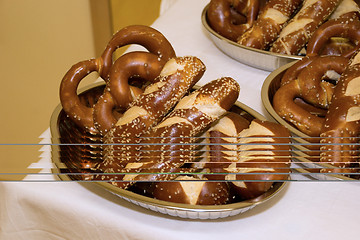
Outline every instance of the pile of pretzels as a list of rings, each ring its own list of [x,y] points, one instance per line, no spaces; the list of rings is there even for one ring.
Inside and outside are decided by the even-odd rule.
[[[207,19],[211,28],[218,33],[228,39],[248,47],[269,51],[275,53],[290,55],[322,54],[327,55],[339,55],[348,56],[354,53],[360,46],[359,35],[360,23],[359,19],[360,13],[360,9],[357,1],[353,0],[211,0],[207,13]]]
[[[192,56],[177,57],[172,46],[161,33],[151,27],[143,26],[129,26],[116,33],[109,43],[101,57],[80,62],[71,67],[62,80],[60,88],[60,97],[63,109],[76,127],[101,137],[102,144],[100,157],[88,164],[83,180],[101,181],[110,183],[119,188],[126,189],[162,200],[186,204],[219,205],[257,197],[271,189],[274,182],[287,180],[289,176],[290,150],[290,132],[280,124],[248,119],[231,110],[239,95],[240,87],[236,81],[228,76],[211,81],[194,91],[194,86],[204,74],[206,67],[199,58]],[[105,88],[95,101],[84,103],[77,94],[78,83],[92,71],[96,71],[105,83]],[[129,52],[113,61],[112,54],[118,48],[127,44],[140,44],[150,52]],[[83,168],[77,170],[82,173]]]
[[[350,59],[342,56],[324,56],[314,55],[305,57],[288,68],[282,77],[280,87],[273,96],[272,102],[274,109],[280,116],[309,137],[309,141],[320,143],[320,156],[319,161],[329,163],[332,167],[320,169],[324,173],[337,173],[352,174],[359,172],[359,152],[360,116],[360,53],[356,52]]]

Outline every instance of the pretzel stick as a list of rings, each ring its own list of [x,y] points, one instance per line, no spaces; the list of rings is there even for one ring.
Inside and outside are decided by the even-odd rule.
[[[147,132],[163,118],[168,112],[192,87],[201,77],[205,71],[205,67],[201,61],[195,57],[178,57],[168,61],[161,72],[159,81],[147,87],[144,92],[132,103],[129,108],[110,131],[105,136],[105,141],[106,145],[104,151],[104,161],[96,167],[95,171],[106,173],[118,173],[130,162],[135,162],[137,151],[136,145],[128,145],[137,143],[141,140],[138,138]],[[114,181],[118,179],[118,175],[106,175],[102,174],[95,177],[96,179]]]
[[[246,46],[265,50],[269,47],[271,43],[275,41],[282,29],[286,23],[301,4],[303,2],[300,0],[269,0],[262,12],[258,17],[253,26],[248,30],[238,39],[238,43]]]
[[[300,10],[281,31],[278,37],[270,49],[269,51],[283,54],[294,55],[298,54],[308,41],[317,28],[327,19],[336,8],[341,1],[342,0],[305,0]]]
[[[195,137],[202,133],[234,104],[238,97],[239,91],[239,86],[237,82],[231,78],[220,78],[205,85],[180,101],[172,112],[159,125],[155,126],[149,134],[144,135],[144,139],[141,143],[141,147],[140,161],[133,163],[129,162],[124,170],[130,173],[136,174],[127,174],[124,178],[125,183],[121,183],[124,188],[134,181],[154,181],[174,179],[177,175],[168,173],[177,173],[181,171],[180,167],[189,162],[193,162],[196,157],[196,151],[197,145],[193,144],[197,139]],[[147,173],[139,175],[136,173]]]

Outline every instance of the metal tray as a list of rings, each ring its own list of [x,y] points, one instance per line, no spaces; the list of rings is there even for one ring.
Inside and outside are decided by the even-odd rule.
[[[101,143],[101,137],[84,131],[80,129],[68,118],[59,104],[55,109],[52,115],[50,125],[52,137],[52,160],[56,167],[53,171],[62,181],[77,181],[76,175],[70,175],[68,170],[84,166],[93,159],[97,159],[98,150],[96,144]],[[260,204],[262,204],[279,193],[284,187],[287,182],[275,182],[273,186],[269,191],[254,199],[223,205],[205,206],[182,204],[173,203],[159,200],[127,190],[118,188],[109,183],[103,182],[91,182],[101,188],[110,192],[132,203],[151,210],[157,212],[183,218],[198,219],[212,219],[223,218],[239,214],[249,210]],[[251,120],[255,118],[265,120],[264,117],[244,104],[237,102],[232,110]],[[94,102],[94,98],[99,97],[99,93],[104,87],[104,83],[92,85],[80,91],[80,97]],[[86,148],[77,146],[77,143],[84,144],[88,144]],[[70,145],[62,144],[62,143],[74,143]]]
[[[208,5],[203,9],[201,17],[202,23],[206,31],[216,46],[227,55],[240,62],[253,67],[268,71],[273,71],[278,68],[282,66],[295,60],[298,60],[302,58],[302,56],[289,55],[274,53],[249,47],[243,46],[220,35],[211,28],[208,24],[206,15],[209,5]]]
[[[277,69],[267,76],[262,86],[261,92],[261,96],[263,104],[266,110],[271,116],[275,121],[288,128],[292,134],[293,150],[293,161],[297,162],[301,168],[297,170],[305,175],[309,174],[310,177],[321,180],[356,180],[341,174],[334,174],[320,173],[320,168],[334,168],[330,164],[313,161],[317,157],[319,156],[319,145],[316,145],[318,139],[314,139],[300,131],[291,124],[286,121],[277,114],[272,105],[272,100],[275,93],[279,88],[280,86],[281,79],[286,70],[292,66],[296,62],[292,62],[285,65]]]

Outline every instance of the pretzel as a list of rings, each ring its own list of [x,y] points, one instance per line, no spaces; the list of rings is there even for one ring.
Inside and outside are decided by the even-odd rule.
[[[142,94],[134,101],[130,105],[128,109],[117,122],[114,127],[110,129],[104,137],[106,145],[104,149],[104,159],[102,163],[97,165],[94,171],[105,173],[116,173],[121,171],[129,162],[133,162],[138,153],[136,145],[129,145],[140,142],[139,137],[143,135],[159,122],[168,112],[192,87],[202,76],[205,70],[205,67],[201,60],[195,57],[177,57],[170,60],[166,63],[159,76],[159,81],[148,86]],[[94,179],[110,181],[116,185],[115,181],[123,177],[119,175],[103,174],[98,174]]]
[[[281,79],[281,86],[282,86],[290,82],[291,81],[296,80],[301,71],[305,69],[313,60],[317,58],[317,57],[313,56],[315,57],[304,56],[301,60],[295,62],[292,66],[288,68],[284,74]]]
[[[240,88],[237,82],[231,78],[224,77],[219,79],[209,82],[193,93],[185,97],[178,103],[173,111],[158,125],[153,128],[149,134],[144,135],[141,144],[139,160],[134,163],[129,161],[124,170],[130,173],[123,178],[125,182],[121,184],[122,189],[135,181],[160,181],[170,180],[177,176],[169,173],[177,173],[181,171],[181,167],[186,163],[195,161],[197,144],[192,144],[197,141],[197,136],[202,133],[215,121],[225,114],[235,102],[238,97]],[[153,173],[155,174],[143,174],[139,175],[138,173]]]
[[[269,46],[278,36],[281,30],[292,15],[295,12],[302,2],[301,0],[269,0],[265,6],[262,12],[258,17],[253,26],[248,30],[238,39],[238,43],[242,45],[259,49],[266,50]]]
[[[221,35],[235,42],[246,30],[252,26],[257,16],[259,9],[259,0],[210,0],[209,7],[207,13],[207,18],[211,27],[217,32]]]
[[[224,170],[223,169],[228,167],[231,163],[237,161],[237,137],[241,131],[249,127],[250,122],[246,119],[240,115],[232,112],[230,112],[220,119],[218,123],[206,132],[206,143],[210,143],[205,147],[207,148],[206,155],[206,163],[204,167],[212,174],[205,175],[206,178],[212,180],[225,180]]]
[[[335,90],[331,105],[325,117],[325,121],[321,133],[321,143],[324,143],[320,149],[321,150],[320,161],[323,162],[330,163],[334,168],[328,168],[321,169],[321,172],[326,173],[353,173],[358,171],[353,167],[358,166],[359,160],[359,154],[358,139],[360,132],[360,109],[359,105],[360,97],[360,55],[358,52],[357,54],[340,78]]]
[[[132,76],[140,76],[146,80],[151,81],[158,75],[162,67],[169,58],[175,56],[175,54],[170,44],[161,33],[149,27],[143,26],[131,26],[118,31],[110,41],[102,56],[96,59],[92,59],[80,62],[72,66],[65,75],[62,80],[60,87],[60,100],[64,110],[78,125],[94,133],[99,132],[104,133],[112,126],[116,119],[112,114],[112,110],[115,106],[119,108],[125,108],[142,90],[129,86],[128,81]],[[91,105],[86,105],[82,103],[77,95],[77,89],[80,82],[83,79],[90,73],[96,71],[103,78],[107,85],[111,82],[110,88],[114,88],[110,94],[107,87],[99,102]],[[142,45],[155,53],[139,52],[131,53],[121,56],[117,61],[118,63],[110,70],[112,63],[112,54],[118,47],[132,43],[137,43]],[[110,102],[112,106],[105,106]],[[109,80],[111,74],[113,81]]]
[[[291,153],[290,150],[290,133],[288,129],[276,123],[254,119],[247,128],[240,132],[237,147],[238,155],[237,161],[230,164],[224,171],[230,173],[224,178],[232,183],[232,188],[244,199],[249,199],[257,197],[269,190],[275,181],[285,180],[289,177]]]
[[[280,87],[274,95],[273,100],[273,106],[275,111],[283,118],[294,125],[301,131],[306,134],[314,137],[319,136],[324,119],[318,116],[312,114],[294,102],[294,99],[301,98],[314,106],[327,109],[329,105],[332,97],[334,85],[330,83],[322,80],[327,78],[327,73],[332,72],[336,72],[335,75],[342,74],[348,63],[348,59],[340,56],[324,56],[315,58],[303,71],[301,71],[296,79]]]
[[[282,30],[270,49],[271,52],[290,55],[295,55],[299,53],[301,49],[305,46],[309,39],[315,31],[331,14],[336,8],[341,1],[342,0],[305,0],[301,8],[297,13]]]
[[[179,176],[173,180],[175,181],[156,182],[154,185],[153,196],[156,199],[172,202],[185,204],[196,205],[220,205],[228,203],[230,199],[230,190],[228,184],[225,182],[219,182],[207,181],[208,179],[195,176]]]
[[[153,28],[147,26],[139,25],[133,25],[123,28],[116,33],[115,33],[107,45],[99,60],[102,61],[102,67],[100,75],[103,79],[109,79],[110,70],[113,64],[113,54],[115,50],[121,47],[131,44],[137,44],[142,46],[146,48],[149,52],[154,54],[158,56],[159,60],[167,61],[175,56],[175,52],[171,45],[165,37],[158,31]]]
[[[81,102],[77,94],[77,89],[80,81],[90,73],[94,71],[100,72],[102,67],[100,62],[96,59],[92,59],[90,60],[82,61],[72,66],[65,75],[61,82],[60,87],[60,99],[62,106],[64,110],[69,116],[78,126],[83,127],[91,132],[98,132],[94,126],[93,117],[93,106],[88,106]]]
[[[310,39],[307,46],[307,55],[310,56],[318,55],[321,53],[322,49],[326,44],[332,37],[340,37],[347,38],[356,46],[349,50],[342,53],[341,56],[349,58],[353,55],[360,46],[360,21],[344,18],[336,19],[329,20],[323,24],[318,28]]]
[[[360,16],[360,9],[357,3],[353,0],[342,0],[333,13],[330,15],[329,20],[334,19],[340,19],[342,18],[358,20]]]

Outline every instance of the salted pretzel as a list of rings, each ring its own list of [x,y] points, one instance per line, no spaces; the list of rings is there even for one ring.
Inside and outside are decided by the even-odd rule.
[[[331,14],[336,8],[341,1],[342,0],[329,0],[323,1],[305,0],[303,3],[301,8],[296,14],[282,30],[279,35],[279,37],[275,40],[270,49],[271,52],[281,53],[282,54],[295,55],[299,53],[301,49],[305,46],[311,36],[315,31]]]
[[[357,2],[353,0],[342,0],[338,6],[332,14],[330,15],[329,20],[334,19],[339,19],[343,18],[352,19],[359,19],[360,15],[360,8]]]
[[[335,76],[335,80],[345,69],[348,63],[348,59],[340,56],[322,56],[315,59],[300,72],[297,78],[280,87],[275,94],[273,98],[273,104],[274,110],[283,118],[296,126],[299,130],[308,135],[315,137],[319,136],[324,119],[311,113],[294,102],[294,99],[301,98],[306,102],[316,107],[327,109],[330,103],[334,89],[334,84],[323,80],[330,78],[327,74],[331,73]]]
[[[281,86],[282,86],[290,82],[291,81],[296,80],[298,76],[301,72],[303,70],[315,59],[318,58],[314,56],[314,57],[305,56],[300,60],[294,63],[284,74],[281,79]]]
[[[301,4],[303,0],[269,0],[255,22],[252,27],[248,30],[238,39],[238,43],[242,45],[259,49],[266,50],[272,42],[276,40],[282,29],[286,23]]]
[[[159,74],[165,62],[176,55],[170,44],[162,34],[151,27],[134,25],[127,27],[116,33],[109,43],[101,57],[80,62],[72,66],[65,75],[62,80],[60,87],[60,100],[64,110],[78,125],[94,133],[99,131],[96,127],[100,128],[100,132],[104,132],[109,129],[115,121],[111,110],[116,106],[122,108],[126,107],[142,90],[129,86],[128,81],[133,76],[139,76],[143,78],[147,81],[153,81],[155,77]],[[97,72],[108,85],[103,94],[98,102],[92,105],[86,105],[81,102],[77,94],[77,89],[80,81],[92,72]],[[112,54],[118,48],[127,44],[141,44],[151,52],[139,52],[127,54],[120,57],[117,64],[112,69]],[[113,87],[112,93],[109,92],[111,82]],[[112,81],[109,79],[112,74]],[[104,106],[111,103],[111,106]],[[94,109],[96,109],[94,116]]]
[[[94,111],[93,115],[95,128],[102,134],[105,134],[117,121],[118,117],[115,117],[113,109],[115,108],[124,111],[132,101],[136,99],[144,90],[134,86],[133,86],[128,83],[130,78],[135,77],[144,82],[153,83],[158,80],[157,76],[159,75],[164,64],[164,61],[159,61],[157,56],[153,54],[144,52],[131,52],[119,57],[115,62],[110,72],[110,78],[108,82],[108,86],[105,90],[104,94],[100,97],[98,101],[94,106]]]
[[[135,181],[162,181],[174,179],[181,170],[181,167],[186,163],[195,161],[197,144],[192,144],[197,142],[199,134],[201,134],[214,122],[227,112],[237,99],[239,94],[240,87],[236,81],[229,77],[224,77],[207,83],[203,86],[189,95],[181,99],[172,112],[162,121],[157,125],[151,129],[149,133],[144,135],[141,142],[139,160],[135,162],[130,162],[125,166],[124,171],[131,174],[126,175],[122,180],[126,181],[120,184],[123,189]]]
[[[217,32],[221,35],[233,41],[235,41],[248,29],[252,26],[258,14],[259,10],[259,0],[210,0],[209,7],[207,13],[207,18],[211,27]]]
[[[188,57],[178,57],[171,59],[166,63],[159,76],[160,79],[147,87],[143,93],[134,101],[130,105],[123,115],[104,137],[105,146],[103,152],[104,158],[102,163],[98,164],[94,170],[103,173],[119,173],[130,162],[134,162],[137,158],[138,153],[137,148],[140,146],[134,145],[140,141],[139,137],[147,133],[150,129],[161,121],[161,120],[174,106],[193,86],[202,76],[205,70],[205,66],[199,58],[187,56]],[[109,181],[116,185],[116,180],[122,179],[122,176],[118,174],[101,174],[94,176],[95,179]]]
[[[206,147],[206,155],[204,168],[208,170],[211,174],[204,175],[205,177],[211,180],[225,180],[224,169],[228,167],[232,163],[237,161],[237,155],[238,153],[237,148],[238,136],[242,130],[247,129],[251,122],[240,115],[232,112],[229,112],[223,117],[218,121],[218,123],[211,128],[206,132],[206,143],[210,143]]]
[[[237,147],[237,160],[233,162],[227,167],[223,169],[226,174],[225,180],[230,181],[233,189],[244,199],[248,199],[257,197],[271,188],[273,182],[287,179],[290,171],[290,133],[288,129],[276,123],[254,119],[247,128],[241,131],[238,136]]]
[[[229,186],[226,182],[219,182],[209,181],[205,178],[197,176],[188,176],[179,176],[174,179],[174,181],[163,181],[154,183],[152,194],[155,199],[171,202],[194,205],[218,205],[225,204],[229,203],[231,195],[230,191]]]
[[[323,24],[318,28],[310,39],[307,45],[307,49],[306,51],[308,56],[321,55],[324,47],[333,37],[340,37],[349,39],[354,46],[348,50],[341,53],[341,57],[342,56],[349,58],[359,49],[360,45],[360,21],[352,19],[344,18],[337,19],[333,19],[329,20]]]
[[[113,62],[113,53],[119,48],[131,44],[136,44],[140,45],[144,47],[151,53],[157,55],[159,60],[167,61],[175,56],[175,52],[171,45],[162,33],[153,28],[147,26],[139,25],[132,25],[122,29],[115,33],[111,39],[108,43],[104,51],[99,59],[103,61],[101,70],[100,75],[103,79],[108,79]]]
[[[321,148],[320,162],[330,163],[335,168],[325,168],[320,171],[322,172],[335,173],[353,173],[358,171],[354,168],[358,166],[359,162],[359,145],[358,147],[360,130],[360,109],[359,105],[360,99],[360,55],[358,52],[351,62],[349,66],[344,72],[340,78],[335,90],[333,98],[329,109],[325,117],[325,121],[320,135],[321,141],[324,145]]]

